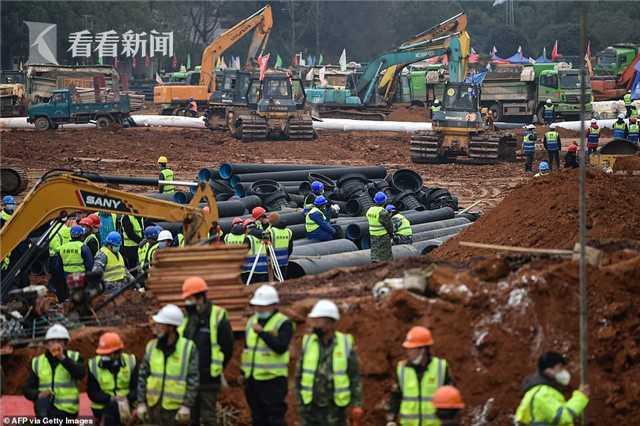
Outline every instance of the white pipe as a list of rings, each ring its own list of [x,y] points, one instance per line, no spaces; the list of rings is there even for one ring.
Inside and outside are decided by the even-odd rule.
[[[564,122],[560,122],[551,124],[551,129],[560,128],[573,131],[580,131],[580,121],[568,121]],[[616,120],[612,119],[608,119],[604,120],[597,120],[597,123],[600,128],[612,128],[613,124]],[[592,121],[588,120],[584,120],[584,126],[585,130],[590,127]]]
[[[202,117],[185,117],[179,116],[157,115],[132,115],[131,118],[133,119],[137,126],[164,127],[196,128],[205,128],[204,122]]]
[[[27,117],[9,117],[7,118],[0,118],[0,129],[35,129],[34,125],[27,122]],[[65,124],[59,126],[62,128],[73,129],[96,128],[95,124]]]
[[[314,121],[313,124],[314,129],[319,130],[361,131],[379,131],[402,132],[413,132],[423,130],[431,130],[431,123],[423,122],[409,122],[387,121],[359,120],[323,118],[322,121]]]

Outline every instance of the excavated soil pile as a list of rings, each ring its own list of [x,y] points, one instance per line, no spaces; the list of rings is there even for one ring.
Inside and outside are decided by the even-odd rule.
[[[630,156],[624,157],[617,158],[615,162],[613,167],[614,171],[640,171],[640,156]]]
[[[393,109],[391,113],[386,117],[386,121],[416,122],[423,122],[427,121],[427,113],[425,107],[415,106],[401,106]]]
[[[541,248],[572,249],[578,237],[578,170],[563,170],[559,172],[531,180],[514,189],[497,207],[481,218],[477,222],[441,247],[433,252],[433,257],[437,259],[459,261],[468,260],[471,256],[488,254],[491,252],[459,246],[458,242],[462,241]],[[587,175],[588,211],[587,229],[589,239],[613,239],[620,238],[640,240],[640,217],[637,213],[640,209],[640,177],[618,176],[589,171]]]

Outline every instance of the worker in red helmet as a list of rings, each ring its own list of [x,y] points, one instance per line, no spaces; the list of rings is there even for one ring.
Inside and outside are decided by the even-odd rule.
[[[255,207],[252,211],[252,216],[256,224],[256,228],[261,231],[268,231],[270,226],[268,218],[266,214],[266,210],[262,207]]]
[[[448,385],[446,385],[437,389],[433,396],[432,401],[433,404],[436,409],[436,414],[441,426],[458,426],[462,425],[461,411],[465,406],[460,393],[456,387]]]
[[[81,219],[78,223],[85,229],[84,238],[84,243],[90,250],[93,258],[95,256],[100,248],[100,242],[98,236],[96,235],[99,229],[99,218],[98,221],[98,225],[96,226],[90,215]]]
[[[564,168],[575,168],[579,167],[577,154],[578,152],[578,146],[575,141],[572,141],[568,147],[567,146],[567,151],[565,155],[564,164]]]
[[[252,283],[268,281],[268,267],[267,248],[263,241],[265,235],[269,236],[270,233],[258,228],[256,221],[252,218],[244,221],[245,233],[248,242],[249,252],[245,260],[241,276],[242,280],[246,283],[255,262],[254,272],[251,281]],[[256,264],[255,260],[257,256],[258,260]],[[256,209],[251,213],[253,214]]]
[[[452,380],[449,374],[447,361],[434,356],[431,351],[434,341],[430,330],[422,326],[414,326],[409,331],[403,344],[406,351],[407,359],[399,362],[396,369],[396,382],[392,391],[388,407],[387,426],[396,425],[395,420],[399,419],[399,425],[412,424],[431,425],[435,426],[440,424],[435,419],[436,410],[431,399],[438,388],[442,386],[452,384]]]

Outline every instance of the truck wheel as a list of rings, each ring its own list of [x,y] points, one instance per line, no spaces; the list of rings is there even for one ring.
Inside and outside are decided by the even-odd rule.
[[[493,122],[502,121],[503,119],[502,108],[500,104],[497,103],[490,106],[490,111],[493,117]]]
[[[98,129],[108,129],[112,124],[112,120],[108,117],[104,117],[104,116],[96,119],[96,125]]]
[[[52,127],[50,122],[48,118],[46,117],[37,117],[34,123],[36,129],[40,131],[44,131],[48,130]]]

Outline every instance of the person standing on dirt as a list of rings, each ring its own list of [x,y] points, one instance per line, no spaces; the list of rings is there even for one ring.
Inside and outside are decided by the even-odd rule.
[[[567,401],[564,396],[571,379],[571,374],[566,370],[567,360],[558,352],[545,352],[538,360],[537,371],[525,380],[523,386],[524,396],[515,414],[515,420],[519,425],[546,424],[573,425],[584,411],[589,401],[590,387],[583,384],[579,386],[578,390],[573,391],[572,397]]]
[[[389,261],[393,260],[392,250],[393,224],[389,212],[385,210],[385,205],[388,199],[385,193],[381,192],[377,192],[374,196],[373,200],[375,205],[369,208],[366,213],[368,224],[370,240],[370,244],[371,262],[376,262]]]
[[[277,262],[284,278],[287,278],[287,269],[290,255],[293,251],[293,237],[291,229],[281,225],[279,213],[272,212],[269,216],[270,227],[269,228],[271,243],[273,247]]]
[[[243,270],[241,277],[243,282],[247,283],[250,275],[251,275],[251,283],[265,282],[268,281],[268,267],[267,248],[263,241],[265,232],[257,229],[254,219],[248,219],[243,222],[245,228],[246,236],[249,242],[249,252],[245,259]],[[250,274],[253,268],[253,274]]]
[[[551,99],[547,99],[543,107],[543,116],[544,122],[547,126],[551,124],[555,121],[555,107]]]
[[[623,96],[623,100],[626,111],[626,117],[631,117],[631,108],[633,104],[632,99],[631,91],[627,91],[627,93]]]
[[[440,422],[440,426],[462,426],[461,410],[464,409],[464,404],[460,392],[455,386],[446,385],[438,388],[433,395],[432,402],[436,410],[436,416]]]
[[[637,145],[640,141],[640,127],[635,116],[632,116],[629,120],[628,128],[628,132],[627,139]]]
[[[536,127],[532,124],[526,125],[526,132],[523,138],[522,148],[522,152],[525,157],[525,172],[533,172],[532,168],[535,155],[535,146],[537,139],[535,131]]]
[[[84,244],[84,228],[79,225],[73,225],[70,231],[71,241],[65,243],[60,247],[59,252],[62,263],[62,267],[64,272],[65,280],[68,274],[75,273],[86,273],[91,271],[93,267],[93,258],[91,254],[91,251],[88,246]]]
[[[134,413],[135,417],[143,423],[161,425],[182,425],[189,424],[191,420],[191,411],[196,402],[200,380],[198,352],[194,342],[178,334],[178,328],[183,323],[184,317],[180,308],[172,304],[167,304],[153,317],[155,338],[147,344],[144,357],[139,367],[139,379],[137,385],[137,398],[138,404]]]
[[[26,398],[34,402],[34,410],[37,418],[59,419],[63,421],[76,419],[79,411],[79,382],[84,377],[85,371],[82,358],[78,352],[66,349],[70,338],[68,330],[62,324],[54,324],[47,330],[44,341],[45,353],[33,358],[27,380],[23,387],[23,393]]]
[[[198,108],[197,103],[194,99],[193,97],[190,97],[188,101],[188,110],[192,117],[197,117],[198,113]]]
[[[394,244],[412,244],[413,240],[413,232],[411,226],[411,224],[407,218],[399,212],[395,206],[390,204],[385,207],[385,209],[391,216],[394,231],[393,234],[394,235],[393,240]]]
[[[560,156],[559,154],[562,148],[560,136],[558,132],[553,129],[545,133],[544,139],[543,143],[548,155],[548,162],[550,166],[551,170],[553,170],[553,163],[556,162],[556,168],[560,170]]]
[[[160,170],[159,180],[170,181],[174,181],[175,176],[173,171],[167,166],[168,160],[166,156],[163,155],[158,158],[159,171]],[[159,193],[175,193],[175,187],[170,184],[159,184]]]
[[[436,409],[432,402],[432,398],[438,388],[445,385],[452,385],[452,379],[449,373],[448,364],[446,360],[433,356],[431,349],[434,342],[430,330],[421,326],[413,326],[407,334],[403,346],[406,350],[407,360],[403,360],[398,363],[396,370],[397,377],[388,403],[387,426],[396,425],[395,421],[398,417],[400,425],[410,425],[419,424],[425,426],[439,426],[440,422],[436,418]]]
[[[139,245],[143,239],[144,219],[131,215],[124,215],[120,217],[120,228],[123,238],[122,253],[125,260],[125,264],[128,269],[135,268],[138,264],[138,249]]]
[[[302,349],[295,379],[300,415],[303,426],[346,426],[348,414],[352,425],[360,425],[364,414],[362,390],[362,386],[353,336],[336,330],[336,325],[340,318],[339,311],[335,303],[325,299],[317,302],[308,316],[312,333],[305,334],[302,341]]]
[[[613,127],[613,139],[626,139],[628,135],[628,127],[624,119],[624,114],[619,114],[617,120],[613,124],[612,129]]]
[[[328,202],[324,195],[320,195],[313,200],[314,207],[306,213],[305,224],[306,237],[311,240],[324,241],[329,241],[334,239],[337,233],[336,229],[331,225],[330,220],[326,211],[326,206]]]
[[[88,365],[89,372],[87,386],[87,395],[92,402],[91,407],[98,424],[113,426],[119,426],[127,423],[130,418],[130,408],[136,400],[136,393],[138,374],[138,368],[135,355],[123,352],[124,344],[119,334],[112,332],[107,332],[101,335],[96,351],[97,355],[89,360]]]
[[[589,156],[597,152],[598,146],[599,145],[600,127],[599,127],[596,119],[595,118],[591,120],[590,127],[586,130],[587,148],[588,149],[587,154]]]
[[[97,215],[91,215],[87,216],[80,220],[79,223],[84,229],[84,243],[90,250],[92,255],[92,259],[94,258],[100,248],[100,242],[97,233],[100,225],[100,221]]]
[[[256,290],[249,304],[254,308],[255,314],[248,320],[245,332],[245,342],[242,354],[242,368],[245,385],[245,396],[251,412],[253,426],[284,426],[287,407],[289,348],[294,330],[292,322],[284,315],[278,311],[279,297],[275,287],[268,285],[262,285]]]
[[[104,244],[95,257],[92,272],[102,272],[102,280],[104,284],[105,291],[109,293],[113,293],[117,291],[134,279],[130,272],[126,269],[123,257],[120,252],[120,247],[122,242],[122,238],[119,233],[113,231],[108,234]]]
[[[228,317],[227,311],[207,300],[208,285],[203,278],[194,276],[185,279],[182,288],[182,298],[185,302],[187,316],[178,329],[179,334],[194,342],[198,352],[200,381],[196,400],[191,415],[191,425],[196,426],[202,425],[215,426],[217,419],[216,409],[217,399],[222,383],[223,371],[231,359],[233,351],[234,336]]]

